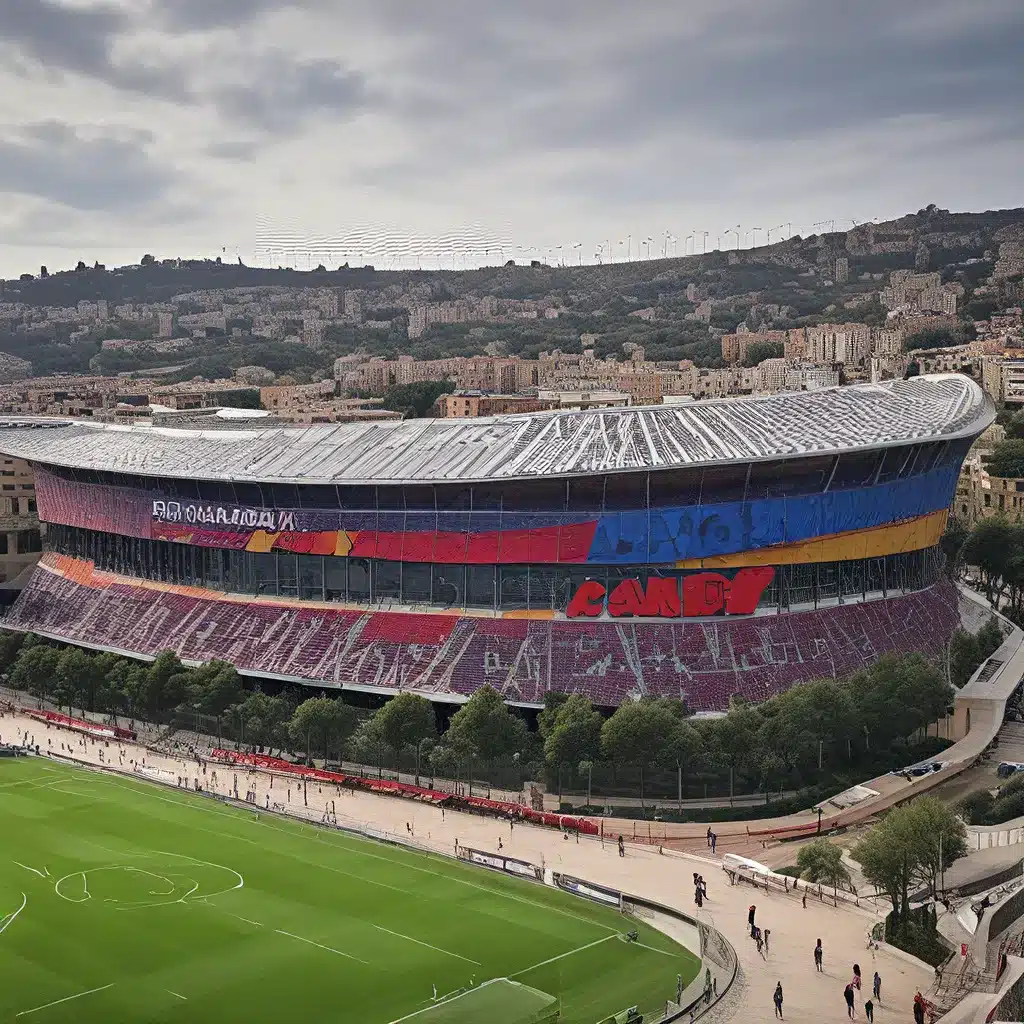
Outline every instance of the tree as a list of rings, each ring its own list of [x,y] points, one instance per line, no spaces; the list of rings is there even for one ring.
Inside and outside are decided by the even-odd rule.
[[[418,786],[420,748],[424,742],[436,736],[436,721],[433,707],[427,699],[415,694],[404,692],[394,697],[375,713],[374,717],[381,740],[395,753],[396,763],[404,750],[411,747],[416,749],[417,759],[416,777]]]
[[[554,725],[560,708],[568,701],[569,697],[567,693],[556,690],[547,690],[544,695],[544,706],[538,716],[538,730],[542,739],[546,739]]]
[[[574,694],[566,699],[558,709],[544,739],[544,754],[549,770],[558,781],[560,789],[562,765],[575,766],[582,762],[595,760],[600,751],[602,724],[601,713],[595,710],[589,699],[579,694]]]
[[[678,773],[677,797],[681,802],[685,788],[685,779],[688,769],[699,757],[704,747],[703,739],[699,731],[687,721],[681,718],[676,723],[666,740],[663,754],[666,764],[675,767]]]
[[[605,756],[616,764],[637,767],[640,773],[640,798],[642,806],[644,799],[644,772],[647,767],[664,762],[667,748],[667,741],[678,721],[670,701],[645,699],[620,705],[613,715],[604,722],[601,731],[601,748]]]
[[[960,330],[941,327],[920,330],[907,335],[903,341],[903,348],[905,352],[917,350],[952,347],[963,344],[964,340]]]
[[[453,747],[467,756],[492,759],[507,756],[522,750],[527,741],[526,723],[507,708],[498,692],[486,684],[476,691],[452,718],[449,728],[443,738],[444,744]]]
[[[963,555],[965,562],[978,567],[989,603],[994,604],[1001,599],[1008,586],[1018,590],[1021,583],[1021,553],[1024,549],[1024,524],[1011,523],[1001,516],[980,521],[973,529],[964,546]],[[1021,455],[1024,460],[1024,442],[1014,442],[1020,444],[1022,449]],[[1024,464],[1020,468],[1024,473]]]
[[[142,709],[145,716],[151,720],[157,719],[162,712],[177,707],[184,698],[187,678],[180,660],[173,651],[166,650],[159,653],[147,670],[142,698]]]
[[[96,694],[101,682],[93,656],[82,648],[76,647],[67,647],[60,654],[57,662],[55,696],[59,706],[67,705],[69,709],[77,705],[83,709],[94,710]]]
[[[55,648],[39,643],[30,646],[27,642],[23,645],[10,675],[11,685],[16,689],[26,691],[41,700],[46,700],[54,690],[56,684],[57,668],[60,652]]]
[[[0,630],[0,673],[8,671],[14,664],[25,640],[26,635],[20,632],[11,630]]]
[[[784,347],[782,342],[772,341],[755,342],[748,347],[743,363],[744,367],[755,367],[765,360],[772,358],[781,358],[784,354]]]
[[[234,666],[221,660],[212,660],[186,674],[186,698],[190,705],[203,714],[220,717],[229,708],[244,698],[244,690],[240,676]]]
[[[997,443],[993,448],[990,456],[986,462],[986,468],[991,475],[1004,478],[1024,478],[1024,440],[1016,437]]]
[[[850,873],[842,861],[842,850],[825,839],[817,839],[798,850],[797,865],[800,872],[800,877],[810,882],[833,886],[834,891],[841,885],[848,888],[851,883]]]
[[[282,746],[286,737],[286,724],[290,717],[290,709],[287,701],[280,697],[270,696],[261,692],[255,692],[247,697],[236,709],[244,731],[245,742],[249,744],[268,747]]]
[[[963,822],[955,812],[936,798],[924,796],[891,810],[881,823],[872,828],[852,853],[861,866],[865,877],[888,896],[893,907],[893,919],[897,929],[904,928],[909,924],[909,906],[911,889],[918,886],[937,897],[942,871],[967,853],[966,829]]]
[[[307,699],[296,708],[288,724],[288,732],[294,749],[304,749],[308,760],[314,750],[319,750],[326,760],[332,751],[340,752],[342,745],[355,729],[357,721],[355,709],[340,700],[321,696]]]

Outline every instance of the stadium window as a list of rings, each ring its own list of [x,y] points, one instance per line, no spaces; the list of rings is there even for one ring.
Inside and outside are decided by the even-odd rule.
[[[375,513],[377,508],[376,499],[376,488],[369,486],[339,486],[337,489],[340,508],[347,511],[362,513]]]
[[[377,560],[372,561],[372,602],[376,603],[385,600],[400,599],[402,592],[402,563],[397,561]]]
[[[839,598],[840,586],[840,576],[838,563],[832,562],[825,562],[817,564],[816,604],[827,603],[833,603]]]
[[[605,489],[604,508],[609,511],[620,511],[646,508],[648,503],[648,474],[627,472],[610,474],[605,479]]]
[[[604,487],[606,477],[602,475],[587,476],[568,480],[568,509],[574,512],[601,512],[604,507],[605,498]]]
[[[465,602],[467,607],[491,609],[496,608],[496,580],[497,568],[492,565],[468,565],[466,569]],[[443,570],[446,577],[449,566],[443,566]]]
[[[472,489],[472,506],[474,511],[479,510],[483,511],[492,510],[500,511],[502,507],[503,488],[497,484],[485,484],[475,484]]]
[[[299,597],[303,599],[320,601],[324,599],[324,560],[323,556],[305,555],[298,555]]]
[[[529,605],[528,597],[529,591],[529,568],[524,565],[504,565],[498,567],[499,576],[498,587],[498,607],[502,610],[526,610]]]
[[[487,596],[482,606],[493,609],[493,577],[494,571],[492,566],[467,567],[459,564],[429,564],[431,575],[431,601],[434,605],[449,608],[461,608],[465,606],[464,595],[466,591],[465,577],[467,569],[479,568],[486,571],[486,586],[481,585]]]
[[[277,573],[276,554],[272,552],[260,553],[250,553],[249,576],[245,590],[257,595],[277,595]]]
[[[902,446],[886,449],[883,453],[882,460],[876,475],[876,483],[886,483],[896,479],[901,475],[901,471],[908,458],[908,450]]]
[[[0,554],[4,555],[8,554],[8,535],[5,533],[0,533]]]
[[[860,488],[868,486],[873,482],[881,457],[881,453],[876,451],[846,453],[841,455],[829,486],[830,491]]]
[[[870,558],[865,561],[865,593],[879,593],[885,595],[886,589],[885,558]]]
[[[677,469],[653,472],[649,476],[649,498],[651,507],[687,506],[700,504],[702,470],[698,469]]]
[[[272,507],[282,509],[295,509],[299,507],[299,500],[296,486],[292,484],[281,483],[270,484],[272,501]]]
[[[324,595],[326,600],[342,601],[347,599],[347,575],[348,563],[345,558],[337,557],[326,557],[324,563]]]
[[[435,505],[435,491],[432,485],[409,485],[402,488],[405,510],[428,511],[433,512],[437,508],[470,509],[470,493],[469,488],[444,488],[443,502],[440,498]]]
[[[402,486],[377,486],[376,508],[381,511],[405,511],[405,504]]]
[[[503,491],[503,511],[563,511],[566,506],[567,481],[563,479],[549,480],[521,481],[505,483]]]
[[[0,471],[0,476],[7,477],[14,477],[15,475],[14,471],[9,471],[3,470],[5,471]]]
[[[432,566],[428,563],[404,562],[402,566],[401,581],[401,595],[403,603],[410,604],[430,604],[431,598]]]
[[[863,597],[864,591],[863,561],[858,560],[840,563],[840,585],[841,597],[847,597],[858,598]]]
[[[370,560],[361,558],[355,558],[348,561],[348,587],[349,599],[361,603],[370,603]]]
[[[277,571],[278,593],[282,596],[298,596],[298,572],[297,557],[294,553],[286,552],[279,552],[277,556]]]
[[[234,503],[244,507],[264,507],[264,500],[260,485],[253,483],[244,483],[235,481],[232,485],[234,496]]]
[[[336,487],[329,485],[307,485],[301,484],[297,486],[299,506],[304,509],[335,509],[339,507],[338,497]]]
[[[796,606],[813,604],[815,588],[815,565],[792,565],[784,568],[785,591],[784,600],[784,606],[791,608]]]
[[[561,592],[563,581],[560,574],[557,570],[546,567],[532,566],[529,571],[528,586],[528,599],[530,608],[540,610],[554,610],[564,606],[565,600]]]
[[[747,477],[750,466],[746,464],[735,464],[737,465],[712,466],[705,468],[702,479],[701,500],[702,505],[723,503],[743,500],[746,490]]]

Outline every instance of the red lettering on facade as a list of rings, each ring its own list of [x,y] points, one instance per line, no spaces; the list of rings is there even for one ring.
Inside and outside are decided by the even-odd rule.
[[[775,570],[771,567],[752,567],[739,570],[731,579],[721,573],[709,572],[697,573],[682,577],[649,577],[645,591],[637,579],[621,580],[607,596],[607,612],[612,617],[646,617],[669,618],[709,616],[719,614],[752,614],[756,609],[762,595],[774,578]],[[579,587],[569,603],[566,614],[569,618],[601,616],[605,609],[606,588],[597,580],[587,580]]]
[[[583,616],[592,617],[599,616],[603,610],[603,600],[607,590],[600,582],[593,580],[586,580],[577,590],[569,604],[566,613],[567,617],[572,618]]]

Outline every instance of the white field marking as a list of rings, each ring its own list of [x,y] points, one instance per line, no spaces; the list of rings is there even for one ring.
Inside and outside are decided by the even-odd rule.
[[[176,998],[183,1001],[187,1001],[187,997],[180,994],[171,990],[164,990]]]
[[[558,913],[617,935],[617,930],[563,908],[543,904],[497,889],[493,889],[453,875],[433,870],[409,863],[403,863],[403,867],[477,889],[486,893],[499,896],[543,910]],[[334,843],[327,844],[354,854],[394,865],[394,860],[364,849],[372,840],[360,840],[354,837],[343,836],[318,830],[318,835],[323,834],[333,839],[354,838],[357,846]],[[261,820],[252,823],[302,839],[310,839],[310,836],[286,829],[279,828]],[[365,882],[389,888],[398,888],[357,875],[352,875]],[[312,866],[344,874],[351,874],[340,869],[320,864],[313,864]],[[440,855],[424,851],[414,851],[426,859],[436,860]],[[412,896],[422,897],[423,894],[412,890],[398,889]]]
[[[590,943],[550,958],[510,975],[509,978],[514,978],[541,967],[596,946],[617,937],[617,935],[609,935]]]
[[[1,919],[0,920],[0,934],[2,934],[14,921],[24,909],[27,904],[27,895],[23,893],[23,900],[21,905],[17,910]]]
[[[107,990],[114,987],[115,982],[107,985],[70,996],[24,1011],[20,1012],[14,1016],[18,1017],[37,1012],[44,1009],[86,996]]]
[[[638,941],[630,941],[624,936],[620,934],[618,938],[625,943],[632,946],[636,946],[669,957],[675,958],[678,955],[643,943]]]
[[[45,870],[41,872],[37,869],[28,866],[15,860],[11,862],[20,867],[37,875],[42,878],[47,878],[48,874]]]
[[[411,942],[438,952],[473,964],[477,966],[484,966],[479,962],[474,960],[441,948],[401,933],[396,932],[378,925],[372,925],[375,929],[385,933]]]
[[[455,990],[458,994],[454,994],[449,998],[441,997],[435,1005],[453,1002],[465,996],[470,994],[478,989],[486,987],[496,982],[509,979],[495,978],[483,982],[479,985],[467,989],[463,991]],[[390,1024],[399,1024],[422,1014],[425,1010],[419,1010],[390,1022]]]
[[[239,889],[244,888],[244,878],[239,872],[221,865],[190,856],[162,851],[155,851],[150,856],[168,856],[188,861],[192,863],[214,868],[233,874],[238,880],[236,884],[228,888],[213,893],[203,894],[202,898],[206,899]],[[190,892],[185,898],[191,895]]]
[[[258,927],[263,927],[262,923],[237,915],[224,911],[231,916],[248,924]]]
[[[88,890],[86,872],[82,871],[69,874],[57,880],[54,887],[57,895],[61,898],[73,903],[82,903],[91,898],[91,895]],[[61,892],[61,885],[65,882],[76,877],[81,877],[83,881],[83,886],[85,894],[83,898],[79,899],[73,899]]]
[[[275,929],[276,933],[298,940],[332,953],[336,954],[363,964],[369,966],[368,962],[352,955],[303,937],[280,929]]]
[[[44,784],[41,776],[34,776],[11,782],[7,782],[0,784],[0,790],[5,789],[9,789],[21,786],[31,785],[32,786]]]

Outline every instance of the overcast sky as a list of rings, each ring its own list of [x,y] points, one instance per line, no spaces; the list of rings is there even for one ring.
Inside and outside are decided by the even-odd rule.
[[[502,240],[509,257],[561,245],[563,258],[593,260],[598,243],[632,237],[634,250],[650,235],[657,251],[667,230],[683,244],[690,231],[710,231],[710,247],[726,229],[837,222],[896,216],[933,202],[955,210],[1024,206],[1024,2],[1017,0],[242,0],[0,0],[0,274],[66,268],[77,260],[129,263],[143,255],[252,255],[264,228],[329,236],[379,233],[390,239],[471,235]]]

